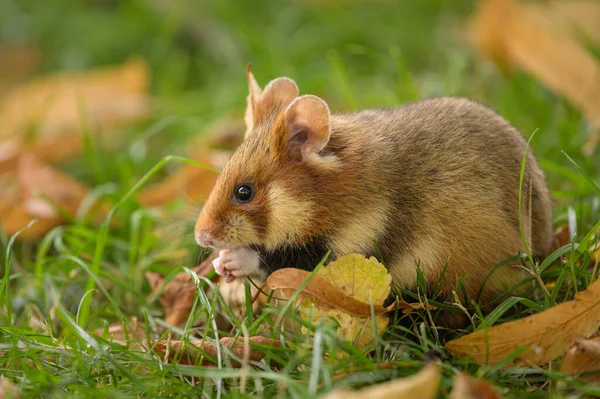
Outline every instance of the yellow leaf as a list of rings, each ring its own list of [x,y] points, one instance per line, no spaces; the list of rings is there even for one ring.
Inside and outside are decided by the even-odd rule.
[[[544,365],[562,355],[579,339],[589,337],[597,331],[600,323],[600,281],[596,281],[585,290],[577,293],[574,300],[560,304],[545,311],[528,317],[499,325],[491,328],[483,329],[446,343],[446,347],[453,355],[463,358],[467,358],[479,364],[496,364],[505,358],[517,349],[526,348],[516,359],[520,362],[536,365]]]
[[[363,255],[355,254],[349,254],[334,261],[318,271],[317,275],[345,293],[346,295],[366,304],[370,304],[382,306],[391,291],[391,277],[384,266],[373,257],[366,259]],[[303,318],[308,319],[312,316],[312,322],[321,318],[333,317],[340,325],[338,334],[346,340],[356,343],[357,348],[361,349],[371,344],[374,338],[372,317],[355,317],[340,309],[330,309],[322,310],[309,299],[304,299],[299,306],[300,313]],[[376,316],[376,326],[377,334],[382,334],[390,320],[386,317]],[[302,333],[307,334],[309,329],[302,327]]]
[[[336,287],[340,289],[350,296],[362,302],[377,304],[382,304],[389,295],[391,291],[391,283],[392,279],[386,268],[374,257],[367,259],[362,255],[358,254],[349,254],[329,263],[326,267],[320,269],[317,274]]]
[[[397,379],[375,385],[370,386],[354,391],[343,389],[333,391],[321,397],[321,399],[384,399],[391,398],[428,399],[432,399],[437,397],[441,376],[440,368],[434,364],[429,364],[418,373],[412,376]]]

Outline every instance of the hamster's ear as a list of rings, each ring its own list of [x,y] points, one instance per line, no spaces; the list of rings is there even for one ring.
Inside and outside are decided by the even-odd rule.
[[[295,160],[306,160],[312,155],[318,154],[328,144],[330,137],[330,115],[329,108],[325,101],[318,97],[311,95],[305,95],[295,99],[288,107],[285,114],[285,118],[289,133],[288,140],[288,152]]]
[[[255,122],[267,117],[278,110],[284,111],[292,101],[298,97],[299,91],[295,82],[287,77],[280,77],[271,81],[265,88],[262,94],[260,101],[255,108]]]
[[[247,77],[249,93],[247,97],[247,105],[244,117],[246,128],[245,137],[252,131],[254,125],[256,104],[261,101],[262,91],[255,78],[251,71],[251,63],[249,62],[246,67],[246,77]]]

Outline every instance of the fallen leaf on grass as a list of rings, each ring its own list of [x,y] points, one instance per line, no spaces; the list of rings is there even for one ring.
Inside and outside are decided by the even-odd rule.
[[[462,373],[460,373],[453,378],[453,388],[450,395],[450,399],[502,399],[502,397],[492,385],[487,381],[476,379]]]
[[[171,361],[177,360],[178,364],[186,364],[207,366],[216,364],[206,356],[216,360],[218,357],[218,350],[216,346],[203,340],[178,341],[174,340],[169,341],[164,340],[153,343],[155,352],[164,355]],[[220,339],[219,343],[230,350],[238,359],[244,359],[245,355],[244,351],[247,350],[248,361],[259,361],[264,358],[265,353],[257,349],[250,348],[250,344],[255,344],[273,347],[277,347],[281,344],[279,341],[260,336],[248,337],[248,346],[241,337],[237,339],[226,337]],[[241,364],[236,360],[230,359],[232,367],[241,367]],[[225,352],[221,351],[221,356],[225,356]]]
[[[20,239],[41,237],[52,228],[64,222],[64,215],[74,217],[79,206],[89,192],[89,188],[67,175],[41,162],[30,154],[23,154],[19,159],[17,174],[13,176],[18,191],[14,191],[0,199],[0,223],[5,234],[10,236],[23,229],[34,219],[39,220],[31,228],[19,236]],[[100,219],[106,214],[107,208],[100,202],[89,211]]]
[[[441,376],[440,368],[436,365],[431,363],[424,367],[420,372],[408,377],[396,379],[391,381],[370,386],[354,391],[343,389],[333,391],[320,397],[322,399],[379,399],[396,398],[425,399],[432,399],[437,397]]]
[[[298,297],[302,299],[310,299],[318,306],[322,309],[338,309],[343,310],[352,316],[363,317],[370,317],[372,306],[376,314],[381,314],[388,310],[381,305],[366,303],[359,300],[347,294],[341,289],[333,285],[324,278],[317,274],[311,278]],[[278,270],[271,274],[267,279],[267,283],[270,288],[280,290],[284,296],[290,297],[312,273],[298,269],[287,268]]]
[[[94,132],[99,128],[112,128],[141,118],[147,115],[149,108],[149,103],[146,93],[149,79],[147,66],[142,59],[134,58],[119,66],[100,70],[71,73],[61,72],[38,78],[8,92],[0,102],[0,118],[2,125],[0,132],[0,172],[14,168],[19,154],[26,150],[49,162],[64,159],[78,152],[82,146],[81,134],[77,134],[84,128],[82,117],[89,117]]]
[[[363,255],[355,254],[350,254],[331,262],[316,273],[298,295],[301,300],[298,308],[302,317],[307,320],[332,317],[337,320],[340,326],[338,333],[348,341],[358,340],[356,344],[358,348],[362,348],[370,344],[373,339],[373,324],[371,320],[372,310],[377,315],[386,312],[383,303],[391,291],[391,278],[384,266],[373,257],[366,259]],[[268,276],[267,283],[270,289],[278,290],[288,299],[312,273],[297,269],[281,269]],[[385,316],[376,316],[377,332],[381,334],[390,320]],[[308,332],[307,327],[302,327],[303,334]]]
[[[174,277],[165,287],[159,297],[159,300],[165,310],[165,321],[171,325],[178,325],[187,320],[192,308],[196,292],[196,286],[190,275],[186,272],[181,272]],[[161,275],[154,272],[146,272],[145,276],[153,290],[153,293],[157,293],[166,279]],[[200,276],[207,276],[212,269],[212,261],[217,256],[213,254],[193,270]]]
[[[159,297],[165,311],[165,321],[172,325],[179,325],[187,320],[192,309],[196,293],[196,285],[187,272],[180,272],[165,287]],[[233,315],[241,316],[246,310],[245,288],[243,280],[239,279],[225,285],[225,279],[221,276],[216,276],[213,281],[220,284],[219,289],[220,294],[231,311]],[[164,276],[154,272],[146,272],[145,276],[155,294],[165,282]],[[216,258],[214,253],[193,270],[199,276],[206,277],[213,269],[212,261]],[[217,313],[217,323],[222,330],[230,328],[229,321]],[[261,295],[253,304],[253,311],[258,311],[264,304],[264,295]],[[259,292],[252,284],[251,291],[253,298]]]
[[[577,39],[571,30],[564,28],[564,22],[561,18],[556,22],[556,11],[550,7],[537,4],[523,4],[516,0],[482,0],[473,19],[472,37],[477,45],[505,71],[517,67],[532,74],[538,78],[550,89],[581,109],[592,126],[592,133],[584,150],[591,155],[600,137],[600,63]]]
[[[600,384],[600,337],[595,337],[590,339],[584,339],[576,341],[570,348],[562,361],[560,368],[560,372],[577,376],[596,384]]]
[[[496,364],[504,359],[517,349],[522,348],[528,348],[518,356],[517,361],[527,364],[541,366],[564,354],[578,339],[591,337],[597,330],[600,324],[600,281],[595,281],[587,289],[576,294],[574,300],[560,304],[540,313],[520,319],[477,331],[446,343],[447,350],[454,355],[461,358],[467,358],[479,364]]]
[[[139,323],[137,317],[133,316],[130,322],[131,329],[124,323],[116,323],[111,325],[106,328],[100,328],[95,330],[95,334],[108,340],[117,343],[123,344],[145,342],[146,338],[146,331],[144,323]]]

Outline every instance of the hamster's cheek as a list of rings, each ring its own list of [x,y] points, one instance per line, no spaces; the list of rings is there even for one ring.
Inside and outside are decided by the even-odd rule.
[[[213,261],[213,265],[217,273],[217,274],[227,276],[227,282],[233,281],[237,277],[256,276],[260,274],[260,267],[259,269],[260,259],[258,253],[246,247],[240,247],[236,248],[219,250],[219,256]]]

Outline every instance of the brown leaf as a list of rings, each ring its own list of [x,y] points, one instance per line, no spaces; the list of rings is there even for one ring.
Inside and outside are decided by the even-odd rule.
[[[130,322],[131,328],[129,328],[125,323],[118,323],[110,325],[106,331],[104,328],[96,329],[94,333],[98,336],[103,337],[107,334],[105,338],[113,342],[124,344],[130,343],[145,342],[146,338],[146,331],[144,323],[139,324],[137,317],[132,317]]]
[[[581,377],[586,380],[596,384],[600,384],[600,337],[593,337],[595,338],[577,340],[568,351],[563,360],[559,369],[563,373],[579,376],[585,373],[590,373]]]
[[[566,224],[557,228],[554,232],[554,238],[555,244],[553,248],[555,250],[568,244],[571,242],[570,231],[569,226],[570,225]]]
[[[196,286],[194,282],[187,272],[181,272],[174,277],[164,288],[159,298],[160,301],[165,310],[165,321],[171,325],[178,325],[187,320],[192,309],[196,291]],[[152,288],[154,294],[158,291],[166,278],[154,272],[146,272],[145,276]],[[207,276],[212,269],[212,260],[217,257],[213,254],[193,270],[200,276]]]
[[[84,116],[89,116],[94,131],[118,126],[142,118],[148,113],[149,103],[146,94],[149,78],[146,64],[142,59],[134,58],[119,66],[99,70],[74,73],[57,73],[39,78],[12,90],[0,101],[0,120],[4,121],[0,134],[0,172],[14,168],[16,164],[16,159],[23,150],[28,150],[47,161],[57,161],[66,158],[81,150],[82,142],[80,133],[84,125]]]
[[[450,399],[502,399],[502,397],[490,383],[486,381],[476,379],[462,373],[460,373],[453,378],[453,388],[450,395]]]
[[[18,189],[0,200],[0,222],[5,233],[10,236],[23,229],[34,219],[39,220],[28,231],[20,235],[20,239],[41,237],[52,228],[64,222],[63,215],[74,217],[81,203],[89,192],[89,188],[67,175],[41,162],[30,154],[23,154],[19,159],[17,174],[12,176]],[[89,212],[98,218],[102,218],[107,212],[107,207],[98,202]]]
[[[340,309],[353,316],[366,317],[371,317],[371,305],[376,315],[386,312],[386,308],[380,305],[373,305],[358,300],[345,294],[342,290],[334,286],[318,275],[314,275],[298,296],[302,299],[310,299],[314,301],[320,309]],[[272,289],[278,289],[282,291],[285,296],[290,297],[312,273],[299,269],[285,268],[276,271],[267,278],[267,284]]]
[[[332,391],[320,398],[323,399],[376,399],[399,398],[432,399],[437,397],[441,376],[440,368],[436,365],[431,363],[424,367],[420,372],[408,377],[400,378],[390,381],[370,386],[354,391],[342,389]]]
[[[516,0],[482,0],[474,17],[473,24],[473,38],[480,48],[503,69],[507,70],[515,66],[536,76],[550,89],[580,108],[590,122],[594,130],[600,131],[600,66],[597,59],[588,51],[564,25],[553,21],[551,9],[537,4],[523,5]],[[590,151],[598,137],[592,136],[586,148]]]
[[[217,359],[218,355],[217,346],[202,340],[184,341],[171,340],[171,341],[162,340],[153,343],[155,352],[167,356],[170,361],[178,359],[178,363],[183,364],[195,364],[205,366],[214,364],[207,356]],[[266,354],[256,349],[251,349],[249,345],[254,344],[276,347],[280,345],[279,341],[260,336],[256,336],[248,338],[248,360],[253,361],[259,361],[263,359]],[[244,359],[245,343],[243,338],[236,339],[228,337],[224,337],[219,340],[220,344],[230,350],[232,354],[241,359]],[[232,367],[241,367],[240,362],[230,358]]]
[[[505,358],[518,348],[527,347],[525,351],[518,356],[518,360],[527,364],[543,365],[564,354],[579,338],[587,338],[596,332],[600,323],[600,281],[596,281],[589,286],[587,290],[577,293],[574,300],[553,307],[543,312],[520,319],[489,328],[483,329],[446,343],[446,348],[454,355],[461,358],[467,358],[479,364],[496,364]]]

